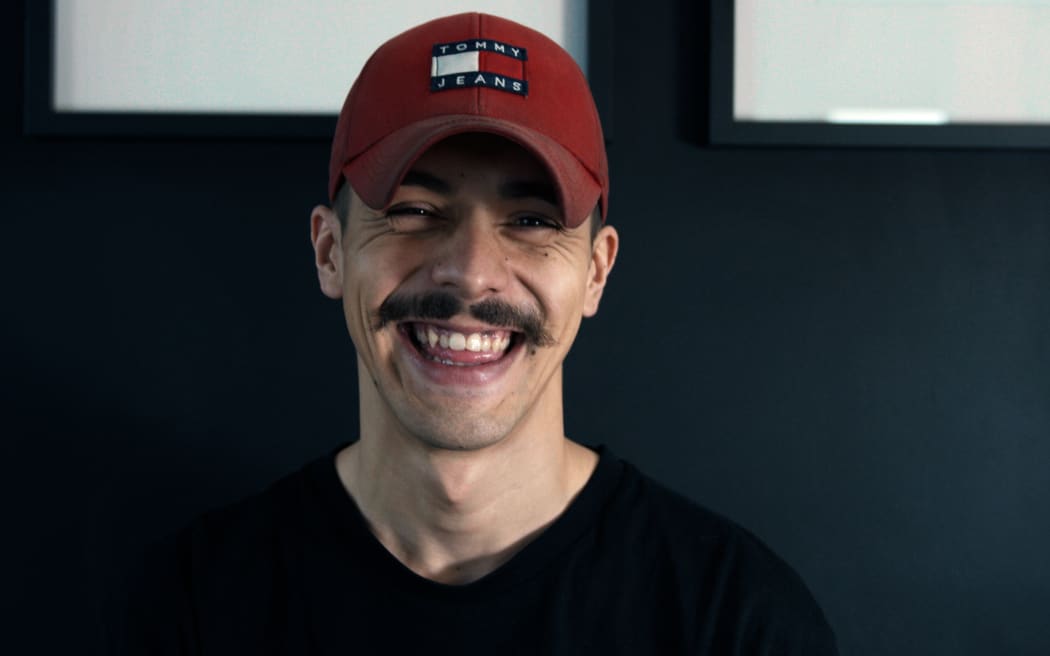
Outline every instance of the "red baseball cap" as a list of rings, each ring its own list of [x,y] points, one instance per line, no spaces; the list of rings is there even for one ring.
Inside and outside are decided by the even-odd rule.
[[[333,201],[345,178],[369,208],[386,208],[405,174],[422,153],[440,140],[459,133],[482,132],[501,136],[524,146],[544,164],[556,185],[567,227],[579,227],[599,204],[603,221],[607,213],[609,187],[607,160],[599,117],[584,74],[569,54],[553,41],[536,31],[506,19],[479,13],[466,13],[433,20],[402,33],[381,45],[366,63],[344,102],[337,124],[330,160],[329,198]]]

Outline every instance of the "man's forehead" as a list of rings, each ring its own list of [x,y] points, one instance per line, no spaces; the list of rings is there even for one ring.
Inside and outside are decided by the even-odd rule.
[[[496,135],[481,133],[469,133],[450,137],[435,144],[423,152],[402,178],[400,186],[419,186],[438,193],[446,194],[455,192],[461,186],[465,171],[480,172],[497,185],[499,195],[509,199],[537,198],[559,207],[558,194],[552,177],[540,160],[527,149],[512,141]]]

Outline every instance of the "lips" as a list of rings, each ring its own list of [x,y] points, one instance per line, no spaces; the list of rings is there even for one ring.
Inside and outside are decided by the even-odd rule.
[[[502,359],[517,341],[514,337],[518,334],[505,329],[463,329],[424,322],[411,322],[400,325],[402,329],[418,352],[429,361],[443,365],[457,367],[469,367],[492,363]]]

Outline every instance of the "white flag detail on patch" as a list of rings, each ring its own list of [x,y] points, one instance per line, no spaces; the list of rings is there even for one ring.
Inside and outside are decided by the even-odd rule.
[[[432,57],[432,67],[431,76],[435,77],[473,72],[478,72],[480,69],[479,54],[477,51],[470,51]]]

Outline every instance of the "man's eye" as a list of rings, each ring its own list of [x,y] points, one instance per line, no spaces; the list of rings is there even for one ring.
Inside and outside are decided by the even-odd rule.
[[[442,219],[429,208],[414,206],[393,207],[387,211],[386,217],[390,226],[394,231],[407,233],[424,231],[436,227]]]
[[[541,216],[533,215],[522,215],[524,216],[515,217],[512,223],[514,227],[521,228],[543,228],[556,230],[560,229],[560,224],[550,219]]]

